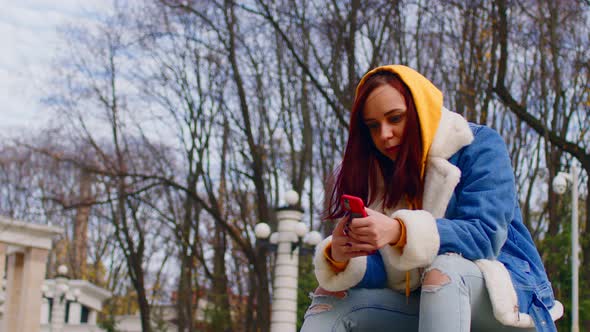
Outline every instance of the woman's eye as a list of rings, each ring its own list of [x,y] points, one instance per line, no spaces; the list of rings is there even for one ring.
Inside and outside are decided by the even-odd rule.
[[[392,123],[397,123],[401,121],[402,120],[402,116],[400,115],[396,115],[391,117],[390,116],[389,121]]]
[[[368,123],[370,124],[366,124],[369,129],[374,129],[378,128],[378,124],[376,123]]]

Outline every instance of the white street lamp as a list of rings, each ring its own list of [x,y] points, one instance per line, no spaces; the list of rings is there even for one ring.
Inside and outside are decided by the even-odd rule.
[[[302,238],[309,232],[309,228],[304,222],[300,222],[295,225],[294,233],[299,237]]]
[[[260,223],[256,225],[254,231],[257,239],[272,251],[276,252],[276,256],[273,283],[273,299],[271,313],[270,332],[295,332],[297,317],[297,292],[299,255],[310,253],[314,250],[302,246],[304,243],[313,246],[317,245],[322,239],[321,235],[315,231],[309,232],[309,227],[301,221],[303,215],[303,211],[295,207],[299,201],[299,194],[291,189],[285,195],[286,207],[277,209],[277,215],[278,223],[277,232],[272,233],[268,224]]]
[[[572,252],[571,251],[572,259],[572,325],[571,332],[579,332],[579,250],[579,238],[578,215],[578,185],[577,170],[574,164],[572,163],[569,174],[564,172],[559,172],[553,180],[552,184],[554,192],[558,194],[563,194],[566,190],[568,181],[571,182],[572,200],[572,221],[571,230]]]
[[[61,265],[57,268],[57,272],[59,276],[66,276],[68,272],[68,269],[66,265]]]
[[[49,312],[48,317],[52,317],[49,322],[51,332],[59,332],[63,331],[65,322],[67,301],[77,302],[80,292],[79,288],[72,288],[69,284],[70,282],[67,276],[68,270],[65,265],[60,265],[57,270],[57,275],[53,283],[49,284],[44,284],[41,289],[43,298],[51,301],[52,305],[48,307]]]
[[[254,230],[256,238],[260,239],[264,239],[268,238],[271,233],[271,230],[269,225],[265,223],[261,222],[262,223],[258,223],[255,227]]]
[[[321,242],[323,238],[322,237],[320,233],[316,231],[311,231],[313,232],[308,233],[304,239],[304,242],[311,246],[315,247],[315,246]]]
[[[285,199],[286,203],[290,206],[294,206],[298,203],[299,199],[299,195],[296,191],[292,190],[290,190],[285,193]]]

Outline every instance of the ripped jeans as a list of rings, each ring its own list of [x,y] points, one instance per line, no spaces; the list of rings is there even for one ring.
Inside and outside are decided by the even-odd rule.
[[[527,332],[536,330],[504,326],[494,318],[491,305],[482,274],[474,263],[456,254],[439,255],[424,274],[423,287],[411,293],[407,299],[404,294],[388,289],[355,289],[334,293],[318,290],[313,296],[313,301],[306,313],[301,331],[306,332],[331,331],[407,331],[433,332],[502,331]],[[435,272],[436,278],[428,279],[429,272]]]

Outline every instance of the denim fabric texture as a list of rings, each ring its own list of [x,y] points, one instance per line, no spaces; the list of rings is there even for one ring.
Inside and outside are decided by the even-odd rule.
[[[306,314],[302,332],[321,331],[389,331],[416,331],[425,332],[442,331],[465,332],[469,331],[482,332],[532,332],[534,328],[525,329],[501,325],[494,317],[481,271],[474,263],[456,254],[438,256],[429,269],[437,269],[447,275],[451,281],[435,288],[423,289],[412,292],[409,298],[398,292],[384,288],[356,288],[348,290],[343,298],[327,295],[315,295],[311,305]]]
[[[470,124],[475,138],[474,142],[456,153],[449,161],[461,169],[462,173],[461,181],[457,186],[447,208],[444,219],[437,220],[441,241],[439,253],[456,252],[471,260],[482,258],[496,258],[505,265],[509,272],[518,297],[519,311],[528,313],[532,316],[538,331],[556,331],[556,327],[547,310],[554,305],[554,295],[541,259],[530,234],[524,225],[516,194],[515,182],[511,162],[504,142],[500,135],[488,127]]]

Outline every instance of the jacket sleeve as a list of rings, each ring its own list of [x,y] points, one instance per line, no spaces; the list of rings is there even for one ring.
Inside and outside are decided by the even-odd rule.
[[[461,171],[461,179],[455,190],[454,200],[445,214],[446,218],[440,218],[436,220],[440,241],[439,254],[450,252],[460,253],[466,258],[471,260],[497,257],[507,237],[508,226],[513,217],[516,201],[516,191],[513,170],[506,146],[501,136],[493,130],[487,127],[481,127],[474,135],[474,141],[463,150],[458,160],[457,165]]]

